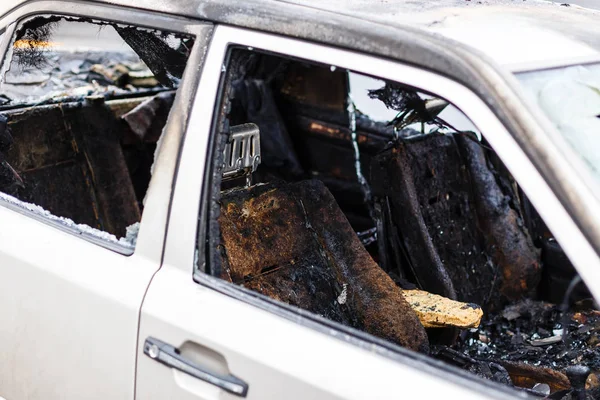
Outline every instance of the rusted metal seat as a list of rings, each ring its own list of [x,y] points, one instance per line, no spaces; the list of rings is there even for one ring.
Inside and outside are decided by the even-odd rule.
[[[489,162],[481,143],[470,134],[441,135],[431,134],[412,139],[401,140],[375,158],[372,163],[371,178],[378,213],[381,218],[380,229],[380,252],[384,269],[418,284],[422,289],[461,301],[477,303],[488,309],[493,309],[508,300],[516,300],[531,294],[535,290],[540,278],[539,254],[522,224],[518,203],[510,184],[504,184]]]
[[[249,188],[231,190],[222,194],[220,222],[222,239],[219,245],[223,268],[223,278],[251,289],[275,299],[310,311],[332,320],[364,331],[414,350],[427,351],[428,343],[424,328],[403,296],[402,291],[374,261],[364,248],[331,194],[321,182],[315,180],[286,184],[260,184]]]

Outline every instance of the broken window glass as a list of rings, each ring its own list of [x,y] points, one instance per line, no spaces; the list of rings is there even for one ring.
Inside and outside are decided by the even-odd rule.
[[[351,96],[357,110],[373,121],[383,122],[394,126],[396,132],[406,128],[421,133],[439,132],[444,133],[450,133],[460,131],[472,131],[480,138],[480,132],[465,115],[453,105],[443,100],[427,94],[411,90],[403,92],[400,88],[396,90],[384,81],[349,71],[349,84]],[[413,109],[418,109],[421,104],[424,111],[420,114]],[[394,101],[390,99],[402,99],[405,101]],[[413,93],[412,103],[408,100]]]
[[[213,166],[213,184],[209,207],[208,230],[206,258],[205,272],[248,290],[259,298],[268,297],[287,307],[303,309],[337,323],[340,329],[355,329],[424,354],[482,377],[534,394],[545,395],[571,389],[570,377],[587,373],[600,362],[600,355],[595,349],[600,318],[590,294],[566,256],[513,177],[469,118],[445,99],[396,82],[374,78],[339,68],[250,50],[233,49],[229,58],[223,89],[232,95],[222,97],[220,120],[214,125],[231,127],[214,133],[218,147]]]
[[[596,179],[600,181],[600,64],[583,65],[517,74],[520,81],[526,89],[533,103],[538,105],[588,167]]]
[[[109,98],[155,93],[161,90],[176,87],[182,75],[190,48],[191,39],[176,34],[72,18],[52,16],[37,16],[21,24],[17,30],[12,46],[12,56],[7,64],[0,89],[11,100],[9,104],[41,104],[60,101],[76,100],[85,96],[100,95]]]
[[[20,207],[89,238],[107,241],[130,250],[134,248],[151,172],[156,146],[165,125],[193,43],[193,38],[185,35],[69,16],[43,15],[29,18],[18,25],[2,70],[0,89],[0,186],[4,203]]]

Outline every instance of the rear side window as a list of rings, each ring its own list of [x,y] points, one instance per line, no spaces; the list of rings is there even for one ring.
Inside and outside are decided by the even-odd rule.
[[[165,125],[193,43],[193,37],[180,34],[100,21],[57,15],[40,15],[23,20],[17,27],[2,69],[0,92],[0,195],[4,203],[91,239],[111,243],[127,253],[133,250],[144,205],[144,198],[150,180],[155,151]]]

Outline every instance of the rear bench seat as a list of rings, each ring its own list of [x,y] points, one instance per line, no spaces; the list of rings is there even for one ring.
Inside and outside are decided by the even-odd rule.
[[[5,154],[7,160],[23,179],[24,187],[10,190],[0,189],[21,200],[38,205],[56,215],[114,234],[118,237],[125,236],[126,227],[140,220],[140,212],[120,142],[123,127],[102,99],[91,101],[42,106],[6,112],[15,142]]]

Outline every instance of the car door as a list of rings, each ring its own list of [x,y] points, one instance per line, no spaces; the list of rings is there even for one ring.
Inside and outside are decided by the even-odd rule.
[[[172,153],[177,151],[177,140],[183,129],[176,121],[167,124],[163,150],[155,166],[156,174],[145,198],[145,212],[140,224],[137,245],[120,243],[108,234],[52,214],[38,206],[5,194],[0,194],[0,242],[0,399],[132,399],[134,395],[136,354],[139,313],[144,294],[161,261],[171,183],[175,164]],[[36,3],[21,7],[4,17],[0,24],[9,27],[4,35],[4,49],[12,47],[16,25],[24,18],[52,15],[68,15],[73,20],[93,16],[98,21],[119,21],[124,24],[132,21],[159,29],[180,27],[190,34],[198,34],[200,24],[189,24],[179,19],[118,8],[54,1],[51,9],[38,7]],[[83,207],[90,199],[78,198],[73,179],[71,189],[63,189],[52,177],[63,177],[66,167],[77,178],[81,159],[77,156],[63,163],[47,157],[41,161],[48,164],[34,169],[50,177],[34,181],[48,183],[42,190],[57,193],[52,206],[58,208],[65,204]],[[20,135],[24,132],[37,132],[51,138],[56,126],[70,130],[66,120],[48,118],[23,130],[14,128],[32,109],[26,108],[8,116],[15,143],[2,156],[18,158],[13,151],[23,145]],[[53,146],[65,145],[68,154],[77,154],[76,146],[69,141],[62,142],[47,140],[42,147],[31,146],[23,157],[36,160],[37,155],[56,156]],[[24,179],[20,190],[32,190],[27,195],[44,197],[32,192],[36,187],[25,178],[32,170],[21,169],[14,165]],[[51,105],[39,111],[56,109],[68,113],[69,105]],[[173,116],[181,121],[187,109],[176,107]],[[90,33],[92,37],[100,35],[98,27]],[[195,68],[191,68],[189,79],[193,79]],[[175,144],[175,150],[170,150],[169,142]]]
[[[203,250],[197,248],[197,230],[205,224],[208,186],[204,173],[211,160],[210,139],[219,87],[229,45],[236,45],[273,52],[346,68],[362,68],[362,72],[378,76],[414,78],[413,85],[429,82],[449,91],[466,90],[440,77],[412,68],[358,54],[276,36],[220,26],[215,31],[200,82],[191,117],[181,156],[170,217],[163,265],[154,277],[144,300],[140,322],[136,398],[221,399],[247,398],[252,399],[334,399],[386,398],[424,396],[430,398],[446,397],[475,398],[506,396],[495,386],[473,381],[455,370],[451,380],[446,379],[447,370],[434,368],[426,358],[414,353],[391,350],[383,344],[339,330],[337,326],[323,325],[302,314],[291,313],[267,302],[253,301],[251,297],[232,289],[231,285],[194,270],[194,265],[202,264]],[[488,122],[489,128],[502,133],[502,127],[472,94],[473,107],[494,122]]]

